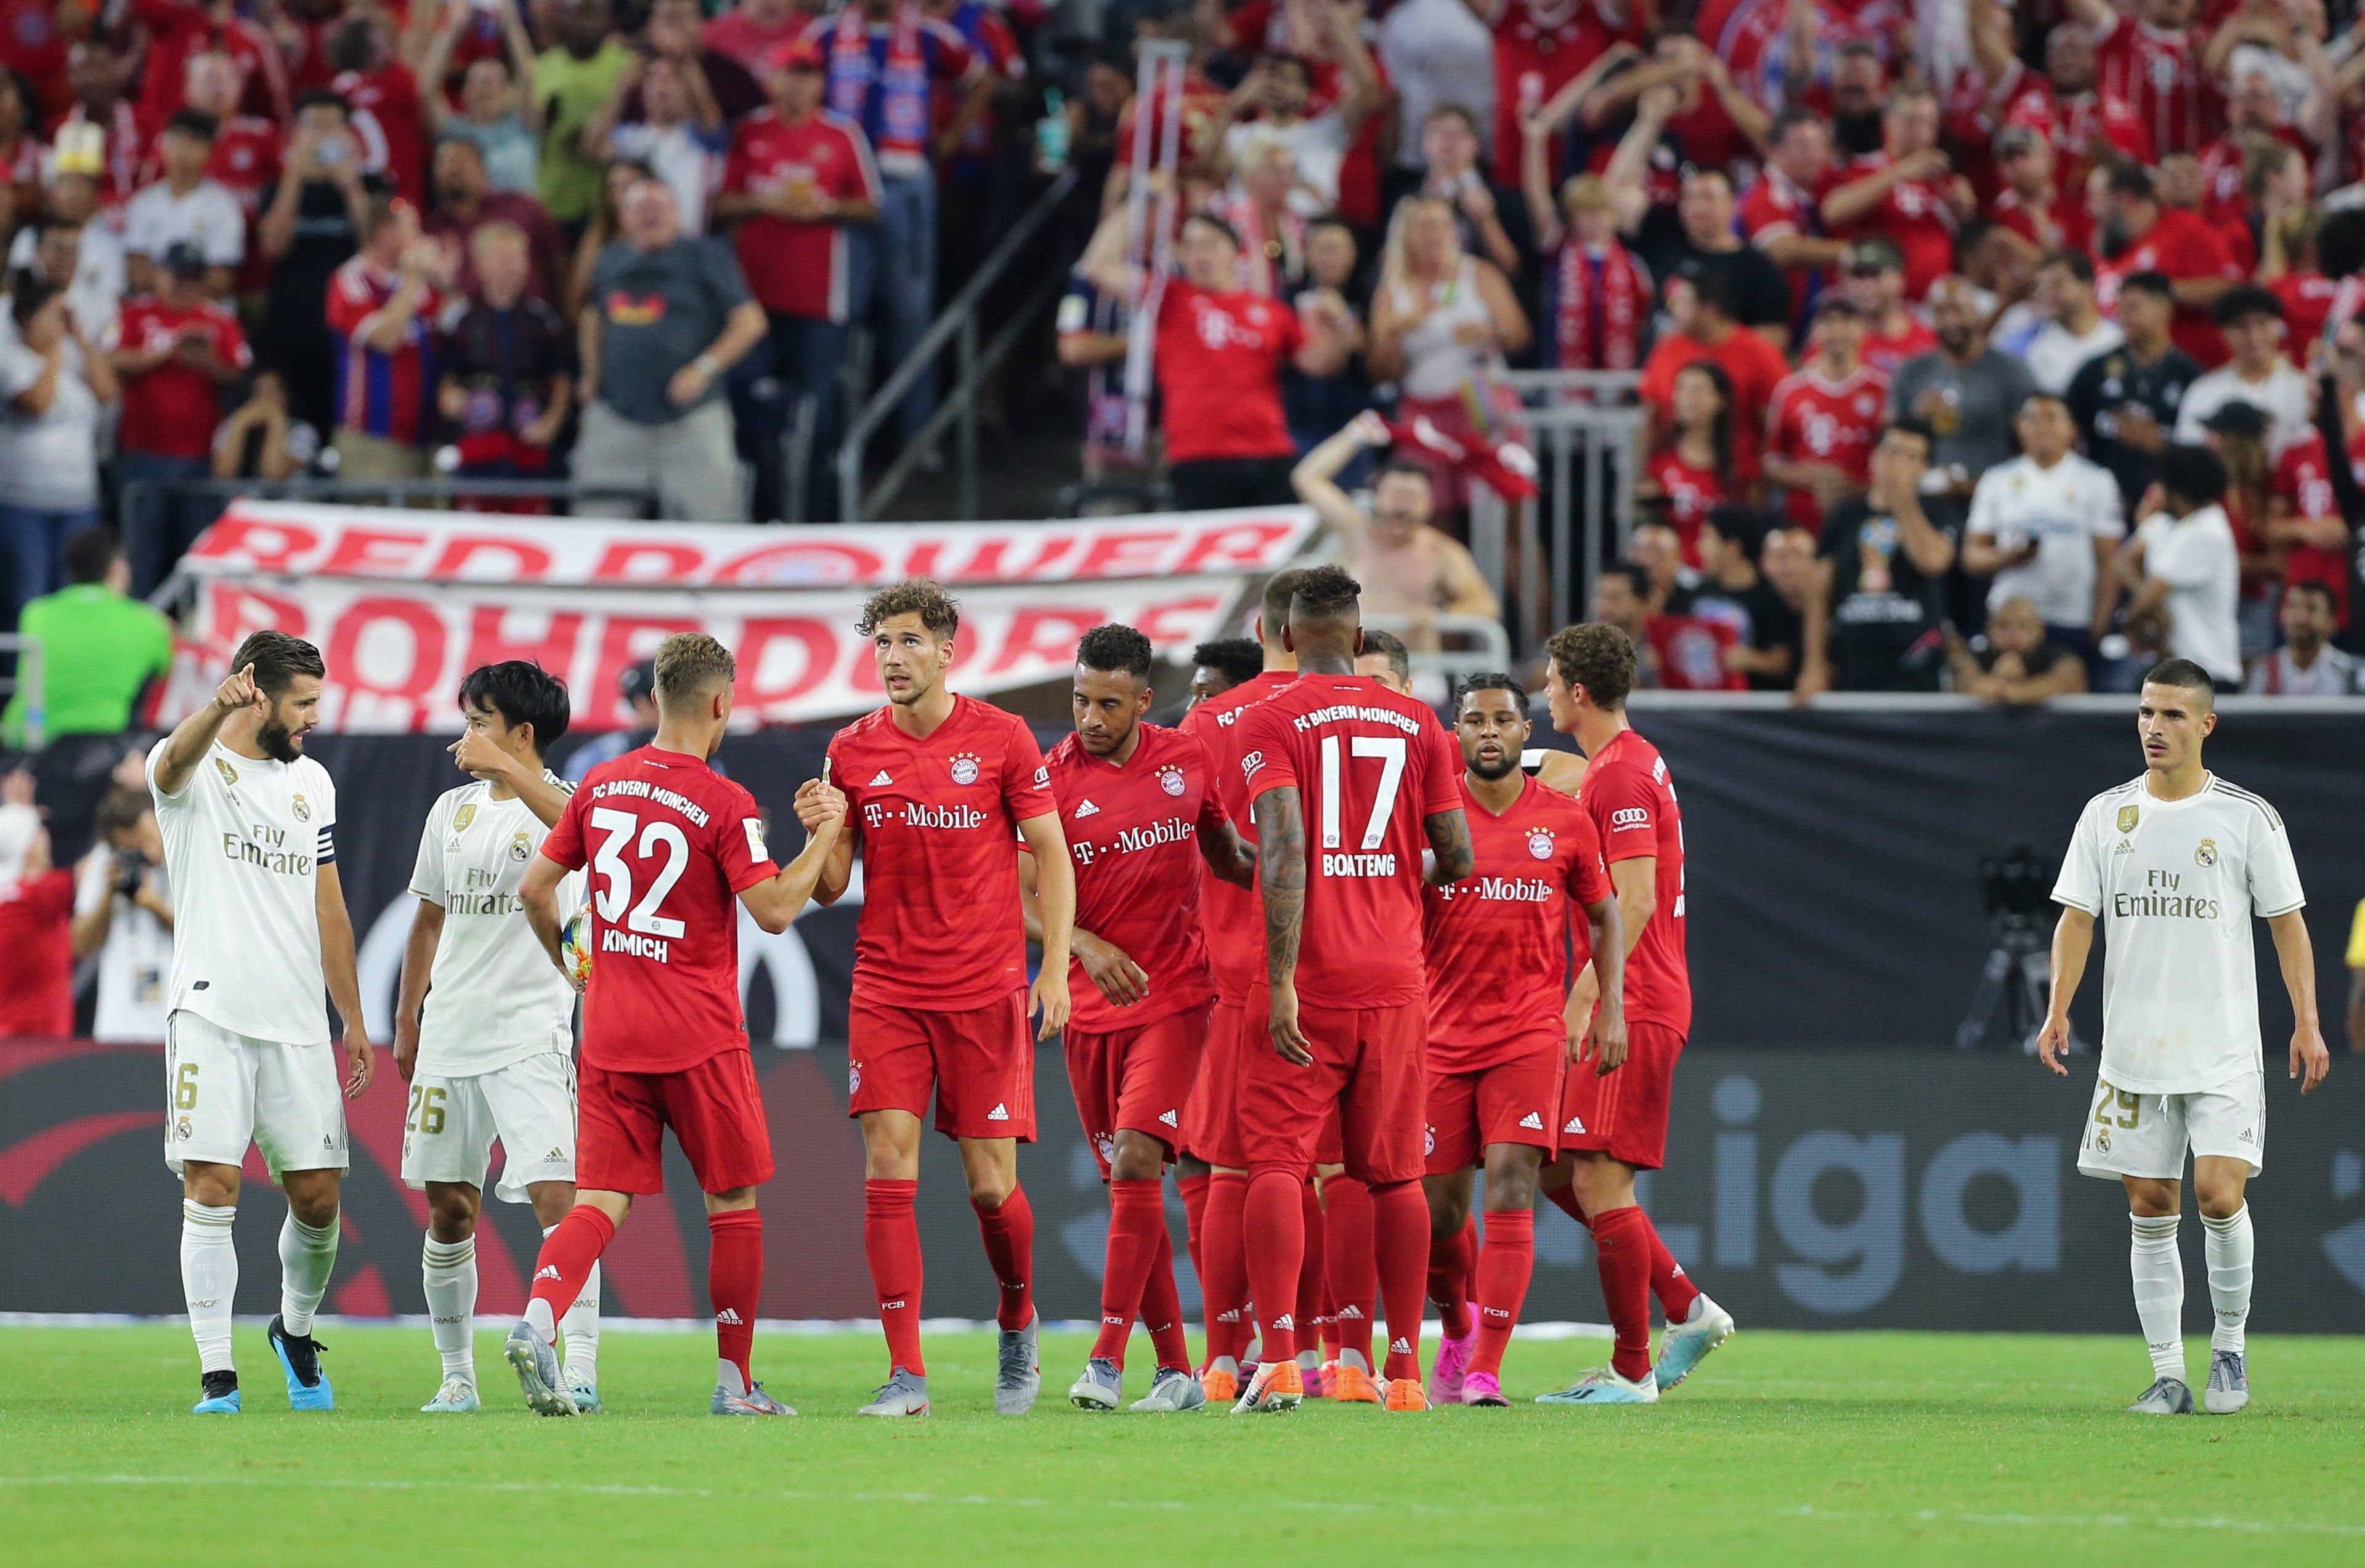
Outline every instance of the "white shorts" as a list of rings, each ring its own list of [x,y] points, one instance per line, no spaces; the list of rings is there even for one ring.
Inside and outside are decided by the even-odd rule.
[[[251,1144],[259,1149],[275,1182],[283,1171],[350,1168],[339,1053],[331,1043],[291,1044],[238,1035],[186,1010],[175,1010],[166,1019],[167,1105],[165,1163],[178,1176],[187,1160],[241,1167]]]
[[[511,1203],[528,1203],[531,1183],[574,1181],[577,1124],[575,1070],[570,1057],[544,1051],[488,1072],[457,1077],[417,1071],[410,1085],[400,1174],[414,1190],[428,1182],[462,1183],[483,1190],[493,1140],[499,1139],[506,1156],[497,1195]]]
[[[2188,1155],[2243,1159],[2253,1177],[2261,1171],[2265,1122],[2262,1072],[2252,1072],[2210,1092],[2170,1094],[2134,1094],[2100,1081],[2078,1154],[2080,1172],[2100,1178],[2181,1179]]]

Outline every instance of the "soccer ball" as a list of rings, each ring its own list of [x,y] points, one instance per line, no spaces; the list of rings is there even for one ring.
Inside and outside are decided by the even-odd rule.
[[[591,910],[588,904],[574,914],[562,928],[560,946],[566,973],[578,987],[588,983],[592,961]]]

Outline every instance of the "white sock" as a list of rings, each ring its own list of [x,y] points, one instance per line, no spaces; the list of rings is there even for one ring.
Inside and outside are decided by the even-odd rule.
[[[2182,1331],[2184,1276],[2177,1240],[2180,1216],[2132,1216],[2131,1271],[2135,1301],[2156,1377],[2186,1381]]]
[[[745,1396],[748,1392],[737,1365],[730,1361],[718,1359],[717,1389],[721,1392],[734,1396]]]
[[[521,1319],[544,1343],[555,1346],[557,1339],[556,1325],[547,1300],[541,1297],[530,1297]]]
[[[185,1198],[181,1247],[181,1266],[188,1319],[200,1360],[201,1372],[234,1371],[232,1350],[232,1305],[240,1270],[232,1235],[236,1207],[203,1204]]]
[[[2204,1258],[2210,1294],[2216,1316],[2211,1343],[2214,1350],[2245,1351],[2246,1327],[2252,1292],[2254,1245],[2254,1232],[2247,1204],[2232,1215],[2220,1220],[2204,1215]]]
[[[564,1338],[564,1364],[568,1382],[597,1385],[601,1273],[599,1264],[595,1262],[576,1299],[556,1326]],[[557,1227],[552,1226],[544,1229],[545,1238]]]
[[[281,1315],[286,1333],[294,1337],[309,1336],[315,1313],[325,1295],[337,1254],[341,1215],[333,1215],[325,1226],[314,1227],[297,1219],[290,1210],[279,1236],[278,1250],[283,1271]]]
[[[422,1248],[422,1272],[425,1296],[431,1316],[434,1343],[441,1356],[443,1374],[476,1381],[473,1355],[473,1315],[479,1287],[473,1237],[452,1243],[438,1242],[430,1232]]]

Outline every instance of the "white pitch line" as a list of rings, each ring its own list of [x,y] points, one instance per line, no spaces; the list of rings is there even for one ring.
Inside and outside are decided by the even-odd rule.
[[[2316,1535],[2344,1538],[2365,1538],[2365,1525],[2233,1518],[2220,1516],[2196,1518],[2114,1514],[2041,1515],[2008,1512],[1924,1510],[1892,1512],[1822,1509],[1809,1505],[1779,1511],[1778,1516],[1830,1523],[1919,1523],[2069,1529],[2081,1528],[2152,1529],[2177,1530],[2210,1530],[2259,1535]]]

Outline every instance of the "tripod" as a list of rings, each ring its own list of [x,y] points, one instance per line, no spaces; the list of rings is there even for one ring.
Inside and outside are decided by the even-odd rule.
[[[2046,1014],[2049,980],[2049,935],[2035,915],[2005,911],[1991,916],[1992,946],[1967,1011],[1954,1036],[1957,1049],[1977,1049],[1986,1044],[2001,1015],[2008,1037],[2024,1054],[2034,1054],[2036,1037]],[[2073,1034],[2069,1048],[2080,1052],[2086,1047]]]

